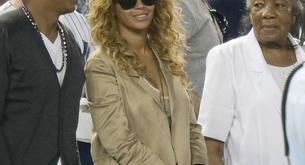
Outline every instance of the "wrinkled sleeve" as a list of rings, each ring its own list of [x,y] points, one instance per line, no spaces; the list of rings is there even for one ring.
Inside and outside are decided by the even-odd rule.
[[[227,47],[217,46],[210,51],[207,58],[207,65],[205,81],[205,85],[203,91],[203,95],[201,99],[199,115],[198,119],[200,124],[202,125],[205,136],[222,141],[226,141],[230,131],[233,122],[235,111],[235,103],[236,101],[233,80],[232,56],[230,56],[230,52],[227,51]]]
[[[193,103],[192,102],[191,106],[190,125],[190,131],[191,151],[191,155],[192,165],[198,164],[207,165],[208,163],[207,154],[207,150],[205,142],[204,137],[201,133],[201,127],[197,122],[196,116],[195,115]],[[193,100],[191,101],[193,102]]]
[[[194,36],[194,34],[195,36],[197,31],[198,33],[198,25],[196,21],[195,20],[194,16],[191,11],[193,9],[191,9],[187,6],[183,0],[179,1],[178,1],[181,8],[183,23],[183,28],[185,32],[186,38],[188,40]]]
[[[7,34],[6,30],[0,28],[0,159],[1,164],[10,165],[12,164],[5,139],[3,133],[3,129],[1,129],[2,125],[3,127],[5,112],[5,107],[6,95],[8,88],[9,80],[9,76],[8,71],[9,73],[8,65],[8,61],[7,42]]]
[[[89,103],[94,127],[98,135],[99,140],[109,155],[121,165],[133,164],[136,165],[164,165],[164,163],[147,147],[142,144],[128,126],[128,120],[124,111],[125,111],[122,101],[122,97],[119,90],[117,78],[114,71],[113,65],[103,59],[92,58],[87,63],[85,69],[87,80],[86,84]]]

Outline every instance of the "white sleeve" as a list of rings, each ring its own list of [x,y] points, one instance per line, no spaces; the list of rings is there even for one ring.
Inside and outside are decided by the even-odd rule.
[[[199,119],[198,117],[199,122],[202,126],[202,130],[205,136],[223,141],[225,141],[230,131],[232,125],[234,114],[235,101],[235,97],[233,83],[232,58],[227,50],[225,51],[223,46],[217,46],[210,51],[207,57],[207,62],[205,82],[203,93],[200,106]]]

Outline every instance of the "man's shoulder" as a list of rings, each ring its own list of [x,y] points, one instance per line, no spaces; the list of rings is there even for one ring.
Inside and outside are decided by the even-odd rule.
[[[185,11],[186,9],[193,13],[206,13],[210,10],[209,9],[206,3],[207,3],[209,2],[204,2],[204,0],[177,0],[178,4],[179,2],[180,7],[182,7]],[[205,12],[202,12],[203,11]]]
[[[60,24],[64,31],[67,39],[73,41],[72,45],[73,44],[74,44],[78,45],[77,40],[76,42],[75,37],[71,29],[64,24],[62,23],[60,23]]]
[[[194,0],[177,0],[178,3],[188,6],[195,6],[196,3],[198,3]],[[200,3],[201,3],[202,2],[200,2]],[[199,1],[200,1],[200,0],[199,0]]]
[[[69,26],[77,26],[79,24],[82,26],[88,26],[88,24],[84,16],[76,11],[73,12],[69,13],[68,13],[60,16],[59,19],[61,22],[70,28]]]
[[[208,6],[202,1],[200,0],[180,0],[179,3],[182,10],[182,13],[184,21],[190,23],[188,24],[192,24],[188,26],[198,26],[199,29],[205,29],[212,28],[216,28],[212,18],[210,14]]]
[[[80,13],[78,11],[74,10],[73,12],[65,14],[64,15],[72,17],[81,18],[85,17]]]
[[[90,43],[91,39],[90,38],[90,31],[89,26],[86,20],[83,15],[82,15],[76,11],[74,11],[74,12],[63,15],[59,17],[59,21],[63,24],[68,28],[70,29],[80,47],[83,48],[83,41]]]

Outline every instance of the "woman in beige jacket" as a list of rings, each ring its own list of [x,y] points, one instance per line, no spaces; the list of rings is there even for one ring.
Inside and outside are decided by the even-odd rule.
[[[205,143],[200,128],[196,121],[192,104],[187,91],[187,82],[186,75],[183,69],[184,60],[182,59],[181,52],[183,44],[182,36],[179,31],[180,27],[179,16],[174,0],[91,0],[89,19],[91,24],[93,38],[99,48],[86,63],[87,89],[94,126],[92,140],[92,156],[95,165],[184,165],[207,164]]]

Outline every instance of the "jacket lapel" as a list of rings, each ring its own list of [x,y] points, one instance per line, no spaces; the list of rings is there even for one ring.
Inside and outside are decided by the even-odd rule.
[[[164,76],[166,83],[166,84],[168,91],[169,96],[170,110],[171,116],[173,116],[174,104],[174,92],[173,77],[167,67],[163,65],[162,61],[161,60],[155,51],[153,50],[154,53],[157,59],[162,72],[163,77]]]
[[[246,49],[241,52],[248,52],[245,58],[246,65],[250,76],[253,83],[255,87],[254,90],[258,90],[257,91],[259,95],[258,96],[267,100],[270,100],[270,102],[273,106],[276,111],[280,114],[280,109],[282,92],[276,83],[270,71],[269,70],[258,42],[255,37],[255,35],[253,30],[253,28],[247,36],[246,36],[243,48],[244,49]]]
[[[63,89],[66,88],[67,84],[73,81],[73,77],[79,77],[82,79],[84,79],[83,72],[84,72],[83,67],[84,69],[85,60],[81,53],[81,51],[74,38],[72,38],[73,34],[72,35],[71,31],[66,30],[67,28],[63,25],[60,23],[63,28],[64,31],[67,44],[68,55],[67,58],[67,63],[66,70],[62,86]],[[81,69],[82,68],[83,69],[79,70],[79,65]]]
[[[162,107],[160,99],[160,95],[159,94],[154,88],[143,76],[139,75],[139,73],[133,69],[131,69],[127,71],[127,75],[132,79],[134,79],[138,82],[137,83],[142,90],[148,95],[151,97],[152,97],[156,104],[160,106],[160,108]]]
[[[169,99],[170,107],[171,116],[173,116],[174,108],[174,89],[175,91],[174,87],[173,82],[174,84],[173,79],[173,77],[168,69],[163,66],[161,62],[160,65],[162,66],[159,66],[163,69],[161,69],[163,73],[166,83],[169,95]]]
[[[75,47],[73,47],[71,43],[72,43],[71,39],[70,38],[67,34],[67,32],[62,24],[60,25],[62,26],[64,31],[67,44],[67,56],[66,71],[64,76],[63,85],[62,83],[62,87],[64,90],[66,86],[69,81],[71,73],[71,67],[73,62],[74,64],[74,58],[72,58],[73,55],[77,55],[79,54],[74,52],[77,50],[79,50],[79,48]]]
[[[163,106],[161,100],[160,95],[143,76],[140,76],[134,69],[131,70],[127,72],[128,76],[133,77],[138,79],[138,84],[145,92],[146,93],[151,96],[156,103],[156,104],[160,106],[160,109],[163,109]],[[173,82],[171,74],[170,74],[168,69],[164,66],[163,66],[162,62],[154,50],[153,51],[154,53],[156,58],[157,58],[159,65],[161,68],[162,73],[165,79],[167,87],[168,87],[169,97],[170,105],[171,115],[173,115],[173,93],[172,84]]]
[[[33,40],[32,44],[33,43],[37,43],[38,49],[41,52],[36,54],[38,55],[36,57],[41,59],[41,63],[42,61],[47,69],[48,67],[48,69],[52,75],[52,80],[56,80],[58,87],[60,87],[56,72],[56,71],[53,64],[52,60],[46,47],[42,38],[41,34],[36,31],[30,23],[29,21],[26,21],[24,26],[22,27],[26,28],[25,27],[29,28],[29,29],[34,37],[32,38]],[[20,10],[19,8],[20,12],[22,12],[21,9]],[[27,20],[26,18],[25,20]]]

